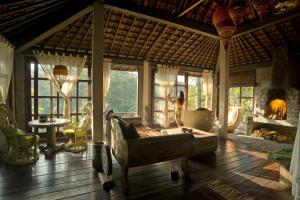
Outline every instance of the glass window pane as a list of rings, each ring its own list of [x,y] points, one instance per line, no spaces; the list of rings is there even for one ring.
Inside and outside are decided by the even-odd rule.
[[[88,68],[83,68],[80,74],[79,79],[80,80],[88,80]]]
[[[40,64],[38,64],[38,78],[47,78],[47,76],[43,70]]]
[[[50,114],[51,112],[50,102],[50,98],[39,98],[38,101],[38,114]]]
[[[253,110],[253,99],[252,98],[248,98],[246,99],[242,98],[241,102],[241,106],[243,110]]]
[[[34,78],[34,74],[35,64],[34,63],[30,63],[31,79],[32,78]]]
[[[137,112],[137,107],[138,103],[137,98],[138,93],[137,88],[137,83],[138,77],[137,72],[120,71],[112,70],[111,69],[110,78],[110,82],[109,93],[107,99],[107,104],[108,108],[113,109],[115,113],[121,112],[119,113],[128,112]]]
[[[231,98],[240,98],[240,87],[234,87],[230,88],[230,95],[229,93],[230,97]]]
[[[185,76],[183,75],[177,75],[177,84],[180,85],[184,85],[185,83]]]
[[[31,96],[34,96],[34,80],[31,80]]]
[[[193,110],[201,107],[201,78],[199,77],[188,77],[188,110]]]
[[[88,101],[89,100],[85,98],[81,98],[79,99],[78,100],[78,112],[81,113],[82,113],[84,108]]]
[[[38,80],[38,96],[50,96],[50,81],[48,80]]]
[[[247,123],[248,117],[251,116],[252,116],[252,111],[243,111],[243,115],[242,113],[243,117],[243,123]]]
[[[73,98],[71,100],[71,113],[76,113],[76,100],[77,99]]]
[[[253,87],[242,87],[242,97],[253,97]]]
[[[177,96],[175,97],[179,97],[180,91],[183,91],[184,93],[184,95],[186,95],[185,88],[185,86],[177,86]]]
[[[59,98],[59,114],[61,114],[62,116],[63,112],[64,100],[63,98]]]
[[[154,124],[160,124],[160,123],[163,119],[163,113],[161,112],[154,112],[154,119],[153,117]]]
[[[34,98],[31,98],[31,107],[32,111],[31,111],[33,115],[34,113]]]
[[[52,98],[53,114],[56,114],[57,112],[57,98]]]
[[[238,98],[230,98],[229,100],[229,104],[230,106],[234,106],[239,107],[240,105],[240,99]]]
[[[78,82],[79,92],[78,96],[83,97],[87,97],[88,95],[88,82]]]
[[[162,111],[164,107],[164,99],[159,98],[155,98],[154,101],[154,111]]]
[[[73,89],[72,93],[72,97],[76,97],[77,95],[77,83],[76,85]]]

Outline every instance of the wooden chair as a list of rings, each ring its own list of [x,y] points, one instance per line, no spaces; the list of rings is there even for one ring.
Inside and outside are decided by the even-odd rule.
[[[35,162],[39,158],[37,150],[39,139],[39,135],[29,134],[25,134],[24,132],[17,128],[17,124],[12,112],[4,103],[0,103],[0,127],[1,143],[0,141],[1,148],[0,148],[3,159],[6,164],[15,165],[22,165],[29,164]]]

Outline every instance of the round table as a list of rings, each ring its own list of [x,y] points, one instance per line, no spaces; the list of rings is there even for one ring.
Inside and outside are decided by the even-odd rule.
[[[41,122],[38,120],[34,120],[29,122],[28,124],[30,127],[41,128],[46,128],[47,130],[47,151],[45,151],[45,156],[47,157],[52,155],[59,149],[61,149],[61,147],[56,145],[56,132],[55,128],[57,127],[61,127],[67,124],[71,123],[71,121],[70,119],[58,118],[54,118],[52,122],[48,121],[46,122]]]

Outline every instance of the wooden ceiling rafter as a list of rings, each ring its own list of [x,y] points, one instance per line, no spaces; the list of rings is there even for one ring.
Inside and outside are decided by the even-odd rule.
[[[197,65],[197,57],[198,59],[200,55],[201,57],[201,53],[199,52],[203,52],[203,48],[204,50],[207,46],[207,44],[208,44],[214,39],[210,37],[207,37],[207,40],[199,45],[199,47],[196,52],[192,57],[193,58],[189,59],[191,63],[194,63],[192,64]]]
[[[207,49],[201,54],[200,54],[195,63],[195,65],[197,65],[202,66],[207,57],[205,56],[209,55],[209,53],[213,50],[211,49],[215,48],[216,44],[218,41],[218,39],[211,39],[213,40],[208,43],[208,48],[204,48]]]
[[[233,38],[233,40],[236,42],[234,42],[237,46],[241,53],[246,63],[252,62],[251,61],[251,56],[249,60],[249,56],[248,58],[249,55],[249,52],[241,46],[241,45],[238,40],[238,36],[237,38]]]
[[[250,56],[251,60],[249,63],[254,62],[258,59],[260,60],[260,59],[253,50],[254,49],[250,48],[249,47],[245,41],[245,40],[242,39],[242,37],[237,37],[237,39],[241,45],[248,54]]]
[[[247,47],[251,47],[249,48],[253,50],[253,51],[259,59],[260,61],[264,61],[263,60],[261,56],[259,52],[258,54],[258,52],[251,42],[249,42],[248,38],[245,37],[245,35],[243,35],[241,36],[243,40],[244,40]]]
[[[131,54],[134,49],[134,48],[136,44],[139,39],[142,32],[142,31],[146,25],[148,21],[147,18],[144,22],[143,26],[140,28],[141,30],[138,34],[138,35],[135,40],[128,54],[127,55],[127,56]]]
[[[121,52],[128,37],[130,32],[131,32],[133,27],[134,27],[133,24],[135,23],[136,19],[136,18],[134,15],[132,22],[126,35],[124,40],[123,41],[121,46],[120,49],[119,54]]]
[[[89,34],[92,29],[92,27],[93,23],[90,23],[89,27],[84,35],[85,36],[81,39],[83,40],[80,40],[80,42],[78,46],[77,51],[81,48],[82,44],[82,42],[86,40],[87,35]],[[90,47],[92,43],[93,42],[90,42]]]
[[[186,54],[195,56],[196,55],[195,52],[203,43],[204,41],[202,40],[207,40],[210,38],[208,37],[204,37],[206,36],[199,35],[198,39],[193,43],[194,47],[193,49],[191,44],[190,49],[189,47],[188,51],[182,51],[181,55],[176,58],[178,59],[175,59],[175,62],[178,61],[179,58],[183,56],[184,53],[186,53]],[[189,56],[185,56],[187,57],[180,62],[187,62],[185,61],[189,60]],[[187,52],[190,51],[192,52]]]
[[[173,54],[170,58],[170,60],[173,60],[173,57],[177,55],[183,48],[186,48],[184,47],[189,40],[193,37],[195,33],[192,33],[190,37],[186,38],[185,37],[185,42],[181,45],[180,46]],[[187,33],[189,32],[184,32]]]
[[[166,42],[162,42],[162,47],[161,45],[160,49],[163,50],[165,46],[167,43],[177,31],[177,30],[176,26],[173,31],[170,35],[166,36],[166,38],[164,39],[161,40]],[[158,53],[164,53],[161,51],[157,51],[153,56],[153,59],[155,59]]]
[[[211,56],[216,49],[219,43],[219,40],[217,39],[215,39],[212,45],[210,45],[209,49],[206,51],[204,53],[201,57],[201,58],[197,60],[197,65],[201,66],[200,67],[204,65],[206,63],[208,64],[209,62],[208,61],[211,57]]]
[[[268,58],[270,58],[271,60],[272,56],[270,52],[271,51],[268,51],[267,47],[258,39],[254,32],[253,32],[251,33],[250,33],[252,37],[253,37],[257,44],[259,44],[259,45],[264,51],[268,56]]]
[[[204,1],[205,0],[199,0],[193,4],[181,13],[177,16],[180,17],[181,17],[187,13],[192,10]]]
[[[118,24],[117,29],[114,35],[114,37],[112,41],[111,48],[110,46],[110,51],[114,50],[113,49],[114,42],[118,34],[120,26],[122,23],[123,18],[124,14],[123,12],[120,19],[120,20]]]
[[[110,10],[109,13],[108,17],[106,21],[104,29],[104,34],[106,31],[107,27],[110,20],[111,14],[112,14],[112,10]]]
[[[153,47],[154,49],[161,38],[165,33],[169,27],[168,25],[165,25],[164,29],[162,31],[158,36],[151,47],[146,54],[147,58],[148,56],[151,52],[153,49]]]
[[[159,23],[157,21],[156,24],[154,28],[152,29],[144,43],[142,47],[141,46],[141,50],[138,54],[137,56],[138,58],[141,54],[142,50],[144,50],[145,45],[147,44],[149,40],[152,36],[153,32],[159,27]]]
[[[11,27],[4,30],[0,30],[1,31],[4,33],[11,32],[11,35],[15,35],[21,31],[12,31],[17,29],[21,30],[18,28],[28,23],[37,19],[50,13],[55,11],[58,7],[54,5],[55,6],[51,6],[52,9],[46,8],[37,11],[33,14],[39,13],[38,15],[34,15],[34,17],[29,17],[25,15],[19,18],[14,18],[12,19],[13,23],[11,24],[9,24],[10,21],[1,22],[0,25],[1,27],[3,24],[7,24]],[[65,4],[59,3],[60,7],[62,8],[64,5]],[[47,10],[47,12],[44,11]]]
[[[75,35],[72,39],[67,45],[68,46],[70,46],[75,40],[76,39],[77,39],[80,34],[83,30],[84,28],[87,24],[92,18],[92,13],[89,13],[87,19],[85,20],[84,21],[81,25],[78,31],[77,31]]]
[[[283,24],[276,24],[275,26],[277,29],[279,33],[285,42],[287,46],[292,47],[294,49],[298,48],[297,47],[289,38],[290,37],[286,34],[285,29],[287,29],[287,27]]]
[[[178,41],[183,36],[185,32],[184,30],[178,30],[177,28],[177,32],[181,32],[180,36],[177,36],[180,38],[175,41],[174,42],[171,46],[171,48],[167,48],[167,50],[168,51],[162,52],[163,56],[162,59],[169,59],[171,58],[167,57],[173,49],[175,47],[177,48],[178,46],[176,45]],[[168,38],[170,39],[172,39],[170,38],[174,35],[172,33],[172,36]],[[165,44],[167,44],[168,41],[167,40]],[[173,37],[177,37],[176,35]],[[162,48],[163,50],[164,45]],[[173,56],[173,53],[172,54]]]

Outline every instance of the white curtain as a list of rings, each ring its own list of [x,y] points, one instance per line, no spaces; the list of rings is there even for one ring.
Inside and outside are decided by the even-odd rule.
[[[46,74],[54,87],[64,98],[64,106],[63,117],[69,119],[70,117],[70,102],[69,97],[70,97],[79,77],[82,70],[85,64],[87,58],[86,56],[82,57],[76,56],[77,57],[70,55],[71,56],[62,55],[54,54],[56,55],[49,54],[51,53],[46,54],[42,52],[39,52],[35,51],[33,52],[37,59],[43,70]],[[58,82],[53,73],[53,69],[56,65],[63,65],[67,67],[68,69],[68,75],[61,88]]]
[[[178,73],[178,68],[165,65],[157,65],[158,67],[157,80],[160,86],[158,92],[160,96],[164,97],[164,101],[160,101],[159,104],[165,104],[163,105],[159,105],[159,107],[163,107],[163,116],[160,121],[159,119],[161,125],[165,128],[168,128],[169,126],[169,117],[168,108],[169,100],[168,95],[169,97],[171,86],[172,88],[174,84]]]
[[[110,77],[111,63],[111,59],[104,59],[103,72],[103,86],[104,100],[103,104],[104,106],[104,110],[106,110],[107,106],[107,98],[109,90],[110,82]]]
[[[13,69],[13,61],[14,49],[12,45],[10,44],[0,35],[0,102],[6,103],[9,87],[12,73]]]
[[[212,107],[212,100],[213,84],[213,76],[212,72],[206,71],[204,71],[203,74],[203,93],[205,96],[205,108],[210,109],[211,111]]]
[[[299,112],[298,126],[295,140],[293,149],[292,158],[290,166],[290,172],[292,176],[293,185],[292,186],[292,193],[296,200],[300,199],[300,114]]]

